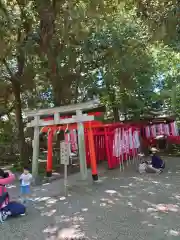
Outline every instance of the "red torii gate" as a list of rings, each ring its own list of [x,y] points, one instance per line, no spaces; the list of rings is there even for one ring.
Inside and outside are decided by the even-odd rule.
[[[98,99],[94,99],[86,102],[73,104],[51,108],[26,111],[25,112],[26,117],[31,121],[27,123],[27,127],[33,127],[34,129],[33,149],[32,166],[32,173],[35,179],[38,175],[38,169],[39,147],[39,132],[40,134],[39,128],[47,126],[49,127],[50,131],[48,131],[48,138],[50,137],[49,143],[50,143],[53,135],[53,130],[51,130],[51,126],[59,126],[75,123],[77,123],[77,127],[78,143],[79,148],[80,170],[82,179],[87,179],[87,167],[85,159],[84,128],[84,122],[89,122],[94,121],[94,116],[88,116],[86,113],[98,108],[106,108],[101,105]],[[44,121],[43,116],[53,116],[53,120]],[[60,116],[69,115],[71,113],[71,118],[61,119]],[[94,180],[98,179],[98,174],[92,176]],[[89,135],[91,135],[91,124],[89,123]],[[52,151],[52,143],[48,148],[50,149],[50,154]],[[51,171],[46,175],[50,176],[52,173]]]
[[[78,143],[80,147],[80,152],[85,152],[84,149],[82,151],[82,142],[85,143],[84,139],[81,138],[84,133],[84,129],[85,127],[86,141],[86,145],[88,148],[88,159],[90,155],[90,161],[92,172],[93,181],[98,179],[96,155],[98,150],[95,152],[94,140],[98,135],[102,135],[104,143],[103,150],[106,154],[107,159],[109,168],[114,168],[118,166],[122,160],[120,155],[114,156],[113,150],[114,138],[116,129],[122,129],[124,132],[124,129],[132,128],[134,124],[130,123],[104,124],[100,121],[94,120],[94,116],[98,117],[105,111],[95,112],[91,112],[84,114],[86,112],[94,110],[98,108],[96,103],[91,101],[89,102],[80,104],[65,106],[49,109],[43,109],[27,112],[27,117],[35,117],[29,124],[28,122],[28,127],[34,127],[34,138],[35,140],[33,144],[33,159],[32,163],[34,176],[37,172],[37,163],[39,147],[39,127],[41,127],[41,132],[48,132],[48,143],[47,166],[47,173],[52,173],[52,168],[53,136],[54,132],[61,130],[66,130],[68,125],[68,130],[74,129],[78,129]],[[84,169],[87,168],[84,164],[85,156],[80,155],[81,169],[81,174],[84,170],[84,175],[86,174]],[[71,114],[75,112],[76,114],[75,118]],[[69,117],[63,114],[68,114],[71,113]],[[128,159],[123,157],[123,161]],[[133,130],[137,129],[136,125]],[[82,126],[80,130],[80,125]]]
[[[68,125],[68,130],[71,130],[76,129],[77,131],[77,123],[70,123],[72,124],[62,125],[58,125],[48,126],[42,127],[41,132],[43,133],[47,133],[49,132],[51,134],[48,134],[48,143],[47,162],[47,172],[52,172],[53,164],[52,155],[53,157],[53,144],[52,146],[53,138],[53,134],[54,132],[58,132],[60,130],[66,131]],[[103,123],[99,121],[95,120],[91,122],[83,122],[84,128],[88,130],[89,146],[91,158],[91,166],[92,176],[97,176],[97,164],[94,146],[94,140],[92,130],[93,127],[99,127],[103,126]],[[91,116],[100,117],[102,114],[102,112],[91,112],[86,114],[89,116]],[[53,117],[47,117],[42,120],[47,121],[53,120]],[[61,116],[58,118],[63,119],[71,118],[71,116]]]
[[[127,154],[123,154],[123,158],[122,155],[117,157],[113,156],[113,146],[114,136],[115,130],[120,128],[126,130],[130,128],[134,131],[135,130],[139,130],[138,126],[133,126],[133,124],[118,123],[106,124],[101,123],[103,122],[97,121],[93,121],[91,122],[85,122],[84,125],[85,132],[86,158],[87,164],[91,166],[92,176],[95,176],[97,173],[97,163],[103,160],[107,159],[108,164],[108,168],[111,169],[118,167],[121,162],[127,160],[127,156],[132,157],[133,157],[138,154],[138,150],[136,149],[132,150]],[[47,167],[47,171],[52,171],[52,138],[48,138],[48,148]],[[70,124],[68,127],[69,130],[76,129],[77,129],[77,124]],[[55,129],[53,130],[56,131],[60,130],[60,126],[51,126],[51,129]],[[48,132],[49,130],[49,126],[42,128],[42,132]],[[99,146],[102,144],[97,144],[100,139],[100,137],[103,142],[103,146]],[[89,114],[99,116],[102,114],[100,113],[91,113]],[[62,125],[61,130],[65,131],[67,127]],[[104,158],[101,157],[103,156]]]

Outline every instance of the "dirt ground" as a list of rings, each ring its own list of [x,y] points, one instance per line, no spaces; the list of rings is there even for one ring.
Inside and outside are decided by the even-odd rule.
[[[8,220],[0,226],[1,240],[52,240],[71,239],[124,240],[163,240],[180,239],[180,159],[167,157],[166,159],[166,168],[165,172],[159,175],[150,174],[140,175],[136,170],[135,165],[131,164],[125,168],[125,172],[120,172],[119,169],[113,170],[107,170],[100,167],[100,176],[101,182],[97,184],[92,183],[90,172],[87,182],[81,181],[79,173],[69,176],[68,196],[64,196],[63,178],[41,186],[33,188],[33,202],[29,203],[27,216],[15,219]],[[19,192],[19,187],[11,185],[9,189],[10,194],[13,198],[17,199]]]

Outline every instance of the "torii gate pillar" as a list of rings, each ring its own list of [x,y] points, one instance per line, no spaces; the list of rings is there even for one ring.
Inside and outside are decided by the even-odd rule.
[[[87,179],[87,166],[86,157],[85,148],[84,131],[84,126],[82,122],[78,122],[77,124],[78,136],[78,147],[79,151],[80,165],[80,173],[81,171],[82,180],[83,180]],[[79,119],[80,118],[84,115],[82,115],[82,111],[78,110],[76,111],[76,115]]]
[[[40,134],[39,125],[39,118],[40,120],[39,116],[35,116],[34,121],[35,119],[36,125],[35,127],[34,125],[34,137],[32,145],[33,143],[33,150],[32,165],[32,174],[34,179],[36,179],[38,175],[38,167],[39,151],[39,132]]]

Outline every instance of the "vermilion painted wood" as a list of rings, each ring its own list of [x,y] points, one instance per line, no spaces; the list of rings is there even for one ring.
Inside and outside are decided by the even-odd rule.
[[[131,126],[133,132],[138,129],[139,131],[139,127],[129,124],[120,123],[108,124],[104,124],[98,121],[94,121],[90,124],[92,124],[92,128],[95,148],[95,153],[96,161],[97,165],[100,161],[102,161],[106,160],[108,164],[108,168],[110,169],[114,168],[119,167],[120,162],[125,161],[127,160],[129,156],[132,157],[133,155],[137,155],[137,149],[134,148],[127,153],[122,154],[118,157],[114,156],[113,151],[113,144],[115,135],[115,131],[117,128],[122,129],[128,130]],[[87,122],[88,123],[84,123],[85,133],[85,137],[86,157],[87,165],[90,166],[91,164],[91,156],[89,146],[89,141],[87,132],[89,127],[89,123]],[[49,135],[48,142],[49,147],[48,148],[48,153],[47,170],[52,170],[51,149],[50,145],[51,146],[50,141],[52,141],[52,135]],[[60,130],[65,130],[68,126],[53,126],[49,127],[44,127],[41,132],[46,132],[50,130],[51,129],[50,133]],[[68,130],[77,129],[77,124],[71,124],[68,127]],[[52,120],[52,118],[47,118],[49,119],[45,119],[45,121],[50,120]],[[93,115],[91,114],[93,113],[89,114],[87,115]]]
[[[52,167],[53,163],[52,165],[53,161],[53,144],[52,146],[53,140],[53,132],[51,129],[48,133],[48,146],[47,161],[47,166],[46,168],[47,172],[52,172],[52,169],[53,165]]]

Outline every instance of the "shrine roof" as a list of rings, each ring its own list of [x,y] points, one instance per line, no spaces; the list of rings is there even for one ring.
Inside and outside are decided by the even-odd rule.
[[[93,109],[87,110],[82,111],[83,114],[94,113],[98,112],[103,113],[105,112],[106,108],[103,106],[99,107]],[[69,117],[76,114],[76,113],[74,110],[73,112],[69,112],[60,114],[61,117]],[[44,115],[41,115],[40,119],[51,118],[53,118],[53,114],[48,114]]]
[[[163,114],[165,115],[153,116],[145,116],[139,120],[141,120],[148,121],[154,123],[158,123],[166,121],[166,122],[170,122],[175,120],[175,116],[171,115],[167,115]]]
[[[75,114],[77,109],[82,111],[82,113],[91,113],[100,112],[104,113],[106,111],[106,107],[94,101],[88,101],[90,102],[76,104],[72,105],[63,106],[54,108],[44,109],[34,110],[30,111],[26,111],[25,114],[28,118],[28,120],[31,120],[34,116],[38,116],[39,115],[41,119],[51,117],[53,117],[54,113],[60,112],[59,113],[61,117],[71,116]]]
[[[161,115],[157,116],[148,115],[144,116],[141,116],[138,120],[134,120],[130,119],[131,120],[121,121],[124,123],[129,123],[135,125],[140,125],[155,124],[162,123],[166,122],[166,123],[175,121],[175,116],[171,115]]]

